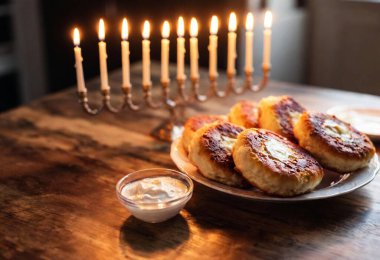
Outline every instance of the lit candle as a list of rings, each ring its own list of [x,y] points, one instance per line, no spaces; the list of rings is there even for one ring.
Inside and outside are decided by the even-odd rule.
[[[178,35],[177,42],[177,79],[180,80],[185,80],[186,77],[184,69],[185,55],[185,48],[184,29],[184,22],[183,17],[180,16],[178,20],[177,31],[177,37]]]
[[[169,74],[169,46],[170,42],[168,38],[170,34],[170,26],[168,21],[165,21],[162,28],[162,32],[161,49],[161,82],[163,83],[167,83],[170,81]]]
[[[271,43],[271,33],[272,19],[272,15],[271,11],[266,11],[264,21],[264,38],[263,57],[263,68],[265,69],[269,69],[271,65],[270,63]]]
[[[199,57],[198,46],[198,38],[197,40],[198,32],[198,24],[196,19],[192,17],[190,25],[190,37],[191,35],[190,42],[190,62],[191,78],[194,79],[199,79],[198,62]]]
[[[142,44],[142,56],[143,60],[142,62],[143,68],[142,79],[142,83],[143,87],[146,87],[151,85],[150,64],[150,43],[149,39],[150,33],[150,26],[149,21],[145,21],[144,23],[142,35],[143,39]]]
[[[122,31],[121,35],[122,39],[121,45],[122,51],[122,77],[123,87],[127,87],[131,85],[130,80],[130,57],[129,59],[130,54],[128,36],[129,32],[128,27],[128,23],[126,18],[123,19],[122,27]]]
[[[237,56],[236,51],[236,38],[237,20],[236,15],[233,11],[230,15],[229,19],[228,30],[229,30],[228,35],[228,46],[227,67],[227,74],[234,75],[235,75],[236,71],[235,68],[235,60]]]
[[[218,35],[217,37],[218,29],[218,19],[216,15],[212,16],[210,29],[209,44],[208,48],[209,52],[209,77],[214,78],[218,76],[217,69],[217,51]]]
[[[101,89],[104,90],[109,90],[110,88],[108,82],[107,60],[106,46],[105,39],[105,27],[103,19],[100,19],[99,24],[99,29],[98,33],[99,39],[99,57],[100,69]]]
[[[254,25],[254,18],[252,14],[253,13],[248,13],[246,19],[246,34],[245,32],[246,40],[246,47],[245,66],[245,71],[248,73],[252,73],[253,71],[253,41],[254,35],[253,31]]]
[[[85,85],[83,70],[83,68],[82,64],[83,60],[81,52],[80,43],[80,36],[79,31],[76,27],[74,30],[73,37],[74,48],[75,60],[75,64],[77,80],[77,86],[78,92],[85,92],[87,91]]]

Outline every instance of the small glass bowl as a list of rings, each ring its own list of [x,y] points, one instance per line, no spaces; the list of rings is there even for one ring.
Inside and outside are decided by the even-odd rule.
[[[116,186],[116,192],[119,200],[135,217],[146,222],[155,223],[162,222],[171,218],[178,214],[180,210],[184,207],[191,197],[193,192],[193,181],[185,174],[174,170],[162,168],[152,168],[150,169],[141,170],[130,173],[119,180]],[[178,197],[162,202],[136,202],[122,195],[122,191],[125,186],[130,183],[147,178],[151,178],[152,177],[172,177],[182,182],[187,188],[186,192]]]

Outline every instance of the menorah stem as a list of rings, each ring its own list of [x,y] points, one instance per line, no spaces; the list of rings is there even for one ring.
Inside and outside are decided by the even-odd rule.
[[[168,142],[174,140],[179,137],[182,133],[183,127],[183,122],[179,121],[175,110],[179,104],[170,98],[170,95],[168,83],[162,83],[163,89],[163,103],[169,112],[170,116],[169,119],[164,121],[151,132],[151,135],[160,140]]]
[[[79,100],[79,102],[81,105],[81,106],[85,112],[91,115],[95,115],[99,114],[102,110],[104,106],[103,105],[99,108],[91,108],[88,101],[87,91],[80,91],[78,92],[77,92]]]

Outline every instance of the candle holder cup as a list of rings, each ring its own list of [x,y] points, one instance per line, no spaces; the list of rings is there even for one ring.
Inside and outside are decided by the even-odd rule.
[[[160,101],[153,100],[152,93],[152,84],[142,86],[143,94],[143,100],[138,104],[134,103],[133,98],[131,85],[122,86],[123,96],[123,102],[120,107],[114,107],[111,102],[110,89],[102,90],[102,104],[98,107],[94,107],[90,106],[88,98],[87,91],[78,91],[79,102],[85,112],[91,115],[96,115],[105,110],[112,113],[120,113],[128,109],[131,111],[140,111],[141,109],[148,108],[154,109],[163,108],[167,109],[170,115],[168,119],[163,122],[151,132],[151,135],[163,141],[171,141],[176,138],[181,134],[183,128],[184,112],[184,108],[188,105],[195,102],[204,102],[213,97],[224,98],[231,94],[241,94],[247,91],[257,92],[265,88],[268,83],[270,75],[270,66],[263,66],[263,78],[256,84],[254,84],[253,71],[245,71],[245,79],[242,86],[237,86],[235,73],[227,73],[227,84],[222,91],[218,88],[218,76],[210,77],[209,91],[205,94],[200,94],[200,86],[199,77],[193,77],[190,79],[191,85],[191,90],[186,93],[186,79],[177,79],[178,93],[175,98],[170,98],[170,90],[169,81],[161,82],[162,96]]]

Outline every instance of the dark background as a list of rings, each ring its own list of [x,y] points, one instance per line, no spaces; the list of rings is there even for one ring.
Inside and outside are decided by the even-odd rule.
[[[169,20],[171,27],[171,41],[170,56],[171,62],[176,60],[176,27],[177,20],[180,15],[184,17],[187,27],[192,16],[197,17],[200,28],[199,35],[200,65],[207,66],[208,62],[208,54],[207,50],[209,18],[215,14],[226,22],[232,5],[236,12],[243,14],[245,10],[244,1],[222,1],[216,0],[198,1],[121,1],[117,0],[97,1],[96,7],[91,3],[95,1],[87,0],[76,1],[72,0],[57,3],[53,1],[44,1],[43,14],[45,20],[46,44],[48,51],[49,75],[51,75],[49,82],[50,90],[55,91],[74,83],[74,74],[72,70],[73,59],[72,46],[72,29],[77,25],[81,30],[83,55],[86,61],[86,77],[95,77],[98,73],[98,62],[97,27],[99,18],[104,17],[106,25],[106,36],[109,70],[115,69],[121,66],[120,41],[121,18],[127,17],[131,29],[129,38],[131,51],[131,62],[141,60],[141,31],[143,23],[147,18],[151,23],[151,55],[152,59],[160,60],[161,27],[164,20]],[[223,57],[226,47],[227,24],[221,23],[219,38],[219,50],[221,57]],[[225,57],[220,59],[220,68],[225,67]],[[55,14],[60,12],[65,14],[65,20]],[[89,6],[93,6],[91,11],[87,10]],[[188,64],[189,55],[185,56]],[[65,32],[60,34],[56,32]]]

